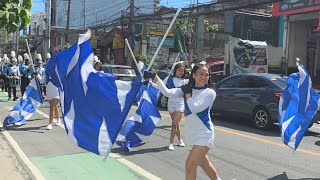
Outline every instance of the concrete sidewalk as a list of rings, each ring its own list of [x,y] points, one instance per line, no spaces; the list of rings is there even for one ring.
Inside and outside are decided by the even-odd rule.
[[[46,130],[46,126],[48,123],[49,105],[46,101],[33,116],[22,126],[7,126],[3,132],[8,133],[13,139],[14,143],[16,143],[27,160],[27,163],[23,163],[21,167],[16,159],[21,159],[19,158],[13,158],[5,160],[1,160],[1,157],[13,157],[8,154],[16,154],[11,151],[3,155],[0,154],[0,179],[6,179],[2,177],[2,170],[7,170],[15,173],[7,173],[8,179],[20,179],[16,177],[9,176],[10,174],[18,176],[20,174],[21,179],[35,179],[37,173],[41,179],[50,179],[54,180],[59,179],[75,179],[79,180],[84,179],[125,179],[136,180],[149,179],[144,175],[144,171],[139,172],[129,167],[123,163],[124,159],[116,155],[110,155],[106,161],[103,157],[90,153],[78,147],[71,142],[64,129],[58,126],[54,126],[52,130]],[[18,101],[7,101],[6,93],[0,92],[0,119],[2,119],[1,123],[8,114],[12,107],[15,106]],[[9,170],[8,167],[12,165],[16,165]],[[26,171],[21,171],[23,166]],[[27,176],[25,172],[29,173],[29,177]],[[20,157],[19,152],[16,157]],[[5,143],[5,140],[0,140],[4,143]]]
[[[0,133],[0,179],[3,180],[25,180],[30,179],[30,178],[26,172],[23,167],[18,160],[18,159],[15,154],[15,153],[11,148],[6,141],[6,139],[4,138],[2,133]]]

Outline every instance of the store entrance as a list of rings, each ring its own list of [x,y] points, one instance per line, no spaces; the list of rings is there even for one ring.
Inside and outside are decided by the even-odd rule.
[[[313,87],[317,89],[320,89],[320,39],[318,36],[317,38],[313,37],[312,39],[311,37],[307,43],[307,50],[306,67],[309,73],[312,80]]]

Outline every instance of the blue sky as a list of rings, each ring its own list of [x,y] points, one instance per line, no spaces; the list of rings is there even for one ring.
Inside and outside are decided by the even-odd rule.
[[[196,4],[197,2],[197,0],[162,0],[160,1],[160,5],[162,5],[172,7],[186,7],[190,5],[191,4]],[[204,3],[206,4],[212,2],[212,0],[198,0],[199,4],[204,4]]]
[[[190,5],[191,4],[196,4],[197,2],[197,0],[162,0],[160,1],[160,5],[162,5],[172,7],[185,7]],[[33,0],[33,2],[31,10],[31,14],[33,14],[37,12],[45,12],[45,3],[43,3],[47,0]],[[199,4],[208,3],[209,3],[213,0],[198,0],[199,2]]]
[[[37,12],[45,12],[45,0],[41,1],[43,0],[33,0],[32,3],[31,14],[33,14]]]

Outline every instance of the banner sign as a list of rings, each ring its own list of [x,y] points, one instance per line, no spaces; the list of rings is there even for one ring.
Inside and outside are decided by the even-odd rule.
[[[315,11],[320,10],[320,1],[318,0],[289,0],[285,2],[279,2],[273,3],[273,8],[272,15],[275,16],[280,16],[284,15],[297,14],[307,12]]]
[[[236,38],[231,38],[231,41],[229,42],[230,56],[230,68],[232,74],[251,73],[267,73],[268,71],[267,49],[267,45],[266,42],[254,41],[243,40]]]

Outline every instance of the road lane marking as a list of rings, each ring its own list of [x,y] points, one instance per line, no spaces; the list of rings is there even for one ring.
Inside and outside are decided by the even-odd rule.
[[[231,131],[224,129],[215,127],[215,131],[216,130],[227,133],[243,137],[250,139],[252,139],[262,142],[269,144],[275,145],[277,146],[284,147],[289,149],[290,148],[283,144],[282,144],[267,140],[260,138],[255,137],[253,136],[247,135],[240,133],[236,133],[238,132]],[[317,153],[310,151],[302,149],[297,149],[296,151],[302,152],[308,154],[316,156],[319,156],[320,158],[320,153]]]
[[[117,160],[128,167],[144,177],[151,180],[159,180],[162,179],[150,173],[139,166],[129,161],[118,155],[114,153],[110,153],[109,156]],[[39,110],[35,111],[44,117],[47,118],[49,118],[49,116],[45,113]],[[65,123],[60,123],[60,125],[59,126],[64,129],[65,129],[64,124]]]
[[[215,127],[214,129],[218,131],[222,132],[239,136],[244,137],[250,139],[251,139],[265,143],[275,145],[280,147],[284,147],[290,149],[286,145],[279,143],[271,141],[256,137],[232,131],[221,128]],[[296,151],[311,155],[318,156],[320,157],[320,153],[317,153],[303,149],[299,148]],[[160,113],[161,115],[162,116],[171,118],[170,116],[162,113]],[[313,128],[317,128],[319,127],[315,127]]]
[[[18,144],[9,133],[9,132],[5,130],[6,131],[2,131],[2,133],[8,141],[9,143],[20,158],[27,168],[29,168],[29,169],[34,177],[38,180],[45,180],[44,176],[41,173],[36,167],[22,150],[20,146]],[[11,108],[7,106],[4,108],[11,110]]]

